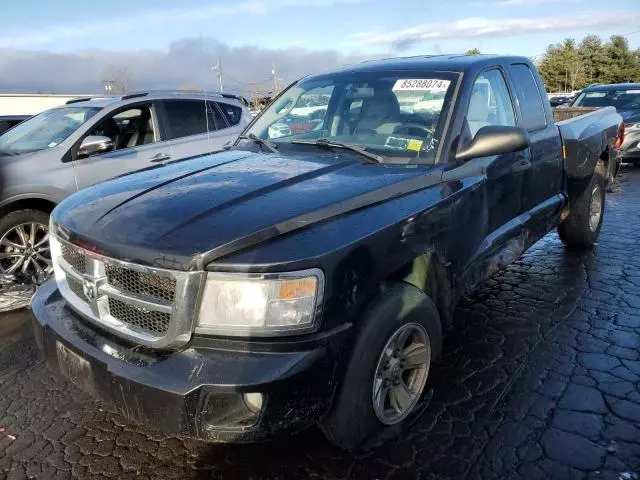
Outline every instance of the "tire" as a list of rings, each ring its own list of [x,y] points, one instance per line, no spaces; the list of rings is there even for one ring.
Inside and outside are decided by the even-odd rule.
[[[32,209],[15,210],[9,213],[0,219],[0,240],[5,238],[5,236],[15,228],[21,225],[28,227],[33,224],[42,226],[37,228],[36,237],[36,243],[43,243],[37,249],[41,255],[37,258],[45,257],[50,260],[50,255],[48,242],[44,237],[48,234],[49,214],[45,212]],[[38,277],[33,260],[29,261],[29,267],[26,272],[22,272],[22,267],[13,272],[8,271],[8,267],[13,259],[8,260],[4,259],[0,260],[0,273],[12,273],[22,277],[21,280],[25,282],[36,281],[34,282],[44,281],[47,277]],[[5,253],[9,252],[13,253],[17,253],[17,249],[0,243],[0,252]],[[44,269],[45,263],[38,259],[38,264]]]
[[[586,185],[579,188],[574,186],[569,195],[569,215],[558,227],[558,232],[561,240],[567,247],[580,249],[593,247],[600,233],[604,216],[605,206],[606,178],[606,167],[603,161],[599,161],[592,177]],[[599,213],[596,221],[592,216],[599,208]]]
[[[397,436],[416,420],[424,408],[424,400],[433,372],[433,363],[439,358],[442,347],[442,329],[437,309],[428,296],[415,287],[407,284],[395,284],[384,293],[382,297],[372,303],[358,323],[354,345],[345,373],[330,411],[321,422],[320,426],[329,441],[340,448],[347,450],[366,450]],[[396,332],[405,332],[409,330],[416,333],[407,339],[408,345],[404,353],[421,344],[413,341],[425,332],[430,355],[426,359],[426,378],[422,380],[422,386],[408,412],[389,423],[390,418],[380,417],[374,407],[374,379],[379,368],[385,368],[382,355]],[[397,370],[402,364],[394,363],[391,368],[385,369],[386,374]],[[417,391],[421,376],[415,382],[411,382]],[[406,371],[412,379],[412,372]],[[409,383],[403,380],[402,386]],[[391,407],[390,412],[396,413]]]

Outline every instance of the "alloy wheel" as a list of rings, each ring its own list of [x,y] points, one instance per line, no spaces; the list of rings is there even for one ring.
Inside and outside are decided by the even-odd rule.
[[[589,210],[589,226],[592,232],[596,232],[600,223],[602,214],[603,204],[603,199],[602,190],[599,185],[595,185],[592,191],[591,200]]]
[[[17,225],[8,230],[0,239],[0,274],[16,274],[21,275],[27,279],[34,279],[39,282],[44,280],[53,272],[49,243],[49,234],[47,225],[35,222],[30,222]]]
[[[415,323],[411,323],[402,326],[396,330],[388,341],[379,357],[373,381],[373,405],[375,414],[380,421],[387,425],[394,425],[406,418],[416,405],[422,393],[427,380],[431,361],[431,346],[428,334],[422,325]]]

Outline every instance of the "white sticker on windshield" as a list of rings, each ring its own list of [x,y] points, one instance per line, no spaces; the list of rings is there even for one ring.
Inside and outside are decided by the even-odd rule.
[[[51,148],[55,147],[58,143],[54,141],[50,143],[49,143],[47,147],[50,148]]]
[[[401,79],[397,80],[392,90],[397,91],[407,90],[436,91],[446,91],[451,83],[449,80],[435,79]]]

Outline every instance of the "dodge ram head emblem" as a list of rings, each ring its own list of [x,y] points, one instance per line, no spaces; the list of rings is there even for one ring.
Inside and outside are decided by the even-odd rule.
[[[89,302],[94,302],[98,295],[97,286],[95,281],[91,279],[83,279],[82,286],[83,284],[83,292],[85,296]]]

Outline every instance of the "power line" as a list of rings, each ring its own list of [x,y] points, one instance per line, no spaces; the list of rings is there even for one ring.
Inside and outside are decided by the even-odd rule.
[[[261,81],[251,82],[244,81],[231,76],[227,74],[226,78],[240,84],[252,86],[257,85],[262,85],[272,81],[272,77],[269,77]]]

